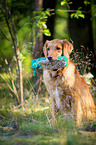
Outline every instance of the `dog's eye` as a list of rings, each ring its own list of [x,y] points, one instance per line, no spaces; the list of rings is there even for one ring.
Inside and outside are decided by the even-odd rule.
[[[60,50],[60,47],[57,47],[56,50]]]
[[[47,48],[48,51],[51,49]]]

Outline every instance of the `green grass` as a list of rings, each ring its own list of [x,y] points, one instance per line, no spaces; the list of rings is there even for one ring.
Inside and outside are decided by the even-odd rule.
[[[45,102],[46,106],[42,106],[42,101],[41,103],[35,104],[31,109],[27,107],[24,108],[24,110],[22,110],[18,108],[0,109],[0,145],[16,145],[14,144],[21,145],[29,145],[33,144],[38,145],[72,145],[70,144],[75,145],[94,145],[96,141],[96,133],[94,132],[86,132],[82,131],[76,126],[74,121],[71,118],[67,117],[66,118],[62,115],[57,115],[56,119],[55,120],[52,118],[50,102],[49,104]],[[26,106],[28,102],[24,104]]]
[[[0,92],[1,92],[0,97],[0,145],[51,145],[94,145],[96,142],[96,132],[86,132],[82,130],[82,127],[77,127],[75,121],[69,116],[65,116],[62,114],[57,114],[56,118],[54,120],[52,117],[51,103],[50,98],[47,92],[43,83],[40,84],[42,84],[42,88],[40,92],[39,91],[38,96],[35,96],[33,92],[34,90],[31,78],[32,77],[28,78],[28,82],[25,78],[24,83],[24,107],[22,110],[19,105],[16,104],[16,99],[6,85],[6,83],[2,80],[0,80],[1,81]],[[86,126],[88,125],[87,123]]]

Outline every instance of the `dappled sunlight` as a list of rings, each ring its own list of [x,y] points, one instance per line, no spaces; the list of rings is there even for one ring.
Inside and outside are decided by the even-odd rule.
[[[96,120],[91,121],[86,121],[85,122],[83,118],[82,124],[77,125],[76,120],[74,116],[74,112],[70,112],[65,110],[66,106],[68,107],[71,96],[67,94],[66,101],[62,102],[65,106],[64,111],[58,109],[63,106],[60,101],[59,94],[62,96],[64,92],[62,91],[64,87],[60,88],[59,84],[56,88],[54,87],[58,80],[54,81],[53,79],[54,85],[50,86],[49,87],[51,91],[51,95],[53,94],[55,101],[55,105],[57,105],[57,112],[53,115],[52,109],[52,105],[50,96],[45,86],[42,73],[43,73],[43,67],[35,70],[35,76],[33,77],[34,73],[31,68],[31,64],[32,60],[44,57],[44,55],[47,51],[43,52],[43,44],[48,40],[58,39],[61,41],[65,39],[71,42],[74,47],[74,51],[71,52],[70,58],[76,65],[80,73],[81,78],[85,77],[84,78],[96,103],[96,90],[95,65],[96,49],[95,51],[96,43],[95,39],[96,37],[96,25],[95,27],[96,20],[95,1],[89,2],[85,0],[83,1],[78,2],[78,8],[77,5],[77,1],[61,0],[54,0],[56,1],[48,0],[45,1],[41,0],[30,0],[26,1],[6,0],[0,0],[0,145],[96,145]],[[52,75],[47,74],[44,76],[50,80],[51,75],[58,77],[59,71],[56,75],[55,69]],[[91,27],[85,27],[86,22],[87,22],[86,18],[90,19],[88,23],[92,24],[92,30]],[[68,81],[70,87],[74,83],[74,79],[71,75],[72,81]],[[61,55],[60,49],[65,44],[61,44],[59,49],[56,44],[56,48]],[[72,10],[71,6],[76,2],[76,9]],[[93,33],[91,36],[88,31],[88,30],[92,31],[93,29]],[[92,17],[84,17],[88,15],[92,13]],[[79,47],[75,48],[76,44],[80,45],[80,50]],[[50,70],[51,66],[50,64],[49,69],[47,65],[46,69]],[[49,48],[46,43],[47,50],[50,50],[50,46]],[[55,60],[55,64],[61,67]],[[68,73],[72,73],[72,67]],[[43,3],[42,4],[42,9],[41,7],[39,2]],[[91,48],[88,48],[91,41]],[[87,102],[85,97],[84,103]],[[69,62],[66,61],[67,66]],[[74,19],[73,23],[70,22]],[[92,40],[88,39],[91,37]],[[83,4],[80,6],[81,2]],[[87,7],[89,8],[87,12]],[[81,86],[83,91],[83,86]],[[55,66],[53,62],[54,68]]]

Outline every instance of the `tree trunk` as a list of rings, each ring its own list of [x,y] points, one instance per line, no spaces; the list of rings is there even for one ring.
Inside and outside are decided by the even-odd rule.
[[[42,56],[42,52],[43,42],[43,33],[41,33],[41,35],[37,38],[36,38],[38,33],[40,30],[40,28],[36,28],[35,33],[35,38],[36,42],[35,43],[35,51],[33,55],[33,58],[37,58]],[[42,8],[42,6],[43,0],[35,0],[35,11],[37,11]]]
[[[40,30],[41,29],[36,28],[35,33],[35,38],[36,42],[35,43],[35,50],[33,56],[34,59],[36,59],[42,56],[43,41],[43,34],[42,32],[38,38],[37,39],[37,35]],[[39,69],[37,69],[36,68],[35,73],[36,74],[33,79],[34,85],[34,89],[36,95],[38,91],[40,77],[41,73]],[[35,11],[37,11],[42,8],[42,6],[43,0],[35,0]]]

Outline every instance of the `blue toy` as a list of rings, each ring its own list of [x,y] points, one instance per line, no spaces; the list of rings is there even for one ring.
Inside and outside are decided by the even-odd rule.
[[[68,60],[66,56],[59,56],[58,59],[64,59],[66,63],[65,66],[65,68],[68,64]]]
[[[42,58],[34,59],[32,61],[31,67],[33,70],[33,76],[35,76],[35,69],[38,68],[39,68],[43,65],[41,65],[37,62],[48,59],[45,57],[40,57]],[[68,60],[66,56],[59,56],[58,59],[64,59],[66,63],[65,64],[65,68],[68,64]]]
[[[31,67],[33,70],[33,76],[35,76],[35,70],[36,68],[40,68],[42,66],[37,62],[44,60],[46,60],[46,57],[40,57],[42,58],[34,59],[32,61]]]

